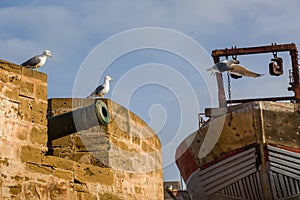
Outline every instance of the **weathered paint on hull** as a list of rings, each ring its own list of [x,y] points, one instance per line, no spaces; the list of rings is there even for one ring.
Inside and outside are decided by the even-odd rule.
[[[210,133],[209,129],[215,121],[214,120],[190,135],[178,148],[176,154],[176,163],[186,183],[190,196],[194,199],[291,199],[300,197],[300,120],[299,104],[293,103],[263,102],[252,102],[229,107],[227,110],[217,109],[206,110],[212,118],[225,117],[223,127],[215,145],[209,153],[204,156],[200,156],[199,152],[205,138]]]

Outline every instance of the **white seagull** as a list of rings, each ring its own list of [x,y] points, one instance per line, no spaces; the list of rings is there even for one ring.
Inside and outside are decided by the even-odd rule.
[[[222,61],[217,63],[213,66],[207,69],[207,71],[213,71],[210,73],[214,74],[217,73],[221,73],[227,71],[231,70],[230,69],[230,66],[233,64],[239,64],[239,61],[237,60],[224,60]]]
[[[114,80],[109,76],[105,76],[104,81],[104,83],[96,88],[87,98],[99,96],[100,97],[102,97],[109,92],[110,88],[110,84],[109,81]]]
[[[226,71],[230,73],[238,76],[253,77],[258,77],[263,76],[263,74],[259,74],[251,71],[245,67],[241,65],[240,65],[238,60],[224,60],[207,69],[207,71],[212,71],[212,74],[225,72]]]
[[[21,64],[23,66],[29,68],[35,68],[37,72],[38,70],[38,68],[42,66],[46,63],[47,57],[49,57],[53,58],[53,57],[50,51],[49,50],[45,50],[41,55],[37,55],[31,58],[25,62]]]

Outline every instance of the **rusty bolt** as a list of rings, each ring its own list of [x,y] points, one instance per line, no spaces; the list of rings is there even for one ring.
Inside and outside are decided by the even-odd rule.
[[[294,139],[292,139],[292,142],[295,143],[297,141]]]
[[[282,138],[279,138],[280,141],[282,141]]]
[[[266,126],[269,127],[271,127],[271,124],[268,123]]]
[[[284,131],[280,131],[280,134],[284,134]]]

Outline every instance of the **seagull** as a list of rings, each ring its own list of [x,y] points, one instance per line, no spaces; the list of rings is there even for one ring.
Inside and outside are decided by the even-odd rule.
[[[25,62],[20,65],[27,67],[28,68],[35,68],[37,72],[38,70],[38,68],[42,66],[46,63],[47,57],[49,57],[53,58],[53,57],[50,51],[49,50],[45,50],[41,55],[37,55],[31,58]]]
[[[263,74],[259,74],[251,71],[245,67],[239,64],[240,62],[237,60],[225,60],[215,64],[214,66],[207,69],[207,71],[212,71],[212,74],[225,72],[226,71],[233,75],[235,75],[239,77],[243,76],[248,77],[258,77],[263,76]]]
[[[239,64],[239,61],[237,60],[224,60],[222,61],[217,63],[213,66],[207,69],[207,71],[213,71],[211,72],[214,76],[215,73],[221,73],[227,71],[231,70],[230,69],[230,66],[233,64]]]
[[[110,76],[106,75],[108,76],[105,76],[104,81],[104,83],[96,88],[87,98],[99,96],[102,97],[109,92],[110,88],[110,85],[109,81],[113,80]]]

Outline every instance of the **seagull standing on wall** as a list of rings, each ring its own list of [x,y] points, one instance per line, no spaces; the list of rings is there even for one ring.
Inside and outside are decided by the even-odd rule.
[[[104,83],[96,88],[87,98],[99,96],[100,97],[102,97],[109,92],[110,88],[110,84],[109,81],[114,80],[109,76],[105,76],[104,81]]]
[[[53,58],[53,57],[50,51],[49,50],[45,50],[41,55],[38,55],[31,58],[25,62],[21,64],[23,66],[29,68],[35,68],[37,72],[38,70],[38,68],[42,66],[46,63],[47,57]]]
[[[207,69],[207,71],[212,71],[212,74],[225,72],[226,71],[230,73],[238,76],[253,77],[258,77],[263,76],[263,74],[259,74],[251,71],[249,70],[245,67],[241,65],[240,65],[238,60],[224,60]]]

